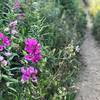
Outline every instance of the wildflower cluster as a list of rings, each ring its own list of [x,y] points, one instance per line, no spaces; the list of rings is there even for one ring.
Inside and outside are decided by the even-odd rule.
[[[25,69],[23,66],[21,69],[22,77],[21,80],[22,84],[23,83],[29,80],[30,78],[31,77],[32,77],[32,81],[35,82],[37,82],[37,77],[36,76],[38,71],[37,70],[37,69],[30,66],[29,67]]]
[[[19,9],[21,6],[19,2],[19,0],[15,0],[13,7],[14,10]]]
[[[25,40],[25,51],[27,52],[27,56],[26,54],[24,58],[29,61],[32,61],[32,63],[36,63],[42,58],[40,48],[40,44],[36,41],[38,40],[29,38]]]
[[[7,35],[6,37],[1,31],[0,33],[0,65],[2,66],[6,66],[8,64],[7,60],[5,60],[4,56],[7,56],[5,57],[10,56],[8,55],[12,53],[8,52],[6,52],[8,51],[4,49],[7,49],[5,48],[11,45],[9,44],[11,44],[9,39]],[[2,53],[2,51],[3,51],[3,52]]]
[[[5,50],[3,49],[9,46],[10,45],[10,41],[7,36],[6,36],[2,33],[0,31],[0,51],[1,51]]]
[[[28,38],[25,40],[25,48],[24,48],[27,53],[24,57],[25,59],[25,60],[29,61],[33,63],[36,63],[42,58],[41,54],[40,45],[37,41],[36,39]],[[23,83],[29,80],[32,75],[32,80],[33,82],[37,82],[37,76],[36,78],[37,72],[38,72],[36,68],[30,66],[26,68],[26,71],[23,66],[21,69],[22,77],[21,79],[22,83]]]
[[[26,40],[25,38],[24,45],[25,43],[25,47],[24,49],[27,53],[24,57],[24,59],[28,61],[33,63],[33,64],[38,62],[42,57],[41,54],[40,45],[37,41],[36,39],[28,38]],[[19,0],[15,0],[13,7],[13,12],[15,13],[16,17],[16,19],[12,21],[10,21],[10,24],[9,22],[7,29],[6,27],[4,31],[9,33],[10,34],[12,35],[10,36],[14,35],[15,37],[19,34],[16,33],[18,33],[17,28],[18,21],[20,22],[23,18],[24,17],[24,13],[21,8],[21,4],[20,4]],[[35,82],[37,81],[37,77],[36,76],[38,71],[37,70],[37,69],[29,65],[26,66],[25,64],[25,66],[20,68],[21,74],[22,72],[21,82],[23,83],[27,81],[32,77],[32,81]],[[5,37],[4,39],[6,39],[6,40],[3,40],[4,43],[8,41]],[[2,49],[0,46],[1,50],[2,50]]]

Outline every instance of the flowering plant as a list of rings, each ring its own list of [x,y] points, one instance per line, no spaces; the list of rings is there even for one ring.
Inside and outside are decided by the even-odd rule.
[[[0,51],[3,51],[3,49],[10,45],[10,41],[7,36],[6,36],[2,33],[0,31],[0,40],[1,42],[0,47]]]
[[[79,40],[82,34],[81,33],[83,29],[82,26],[85,26],[83,25],[84,19],[83,21],[84,16],[81,17],[80,11],[77,7],[78,10],[74,9],[73,5],[69,6],[70,4],[75,3],[74,0],[67,0],[68,2],[57,0],[43,0],[0,0],[0,55],[0,100],[56,100],[63,100],[72,99],[75,94],[73,90],[75,89],[71,88],[72,84],[73,86],[73,80],[78,68],[79,63],[78,65],[77,54],[79,53],[80,49],[78,46]],[[69,7],[66,11],[66,9],[64,4],[65,4]],[[69,14],[73,12],[73,15]]]
[[[23,66],[21,69],[22,76],[21,80],[23,83],[28,80],[31,78],[29,77],[32,77],[32,81],[35,82],[37,82],[37,77],[36,76],[38,71],[36,70],[38,69],[34,69],[36,68],[29,66],[31,67],[29,67],[25,70]]]
[[[40,44],[34,39],[29,38],[25,40],[25,50],[27,53],[24,57],[26,60],[31,61],[34,63],[38,62],[41,58],[42,56],[41,55]]]

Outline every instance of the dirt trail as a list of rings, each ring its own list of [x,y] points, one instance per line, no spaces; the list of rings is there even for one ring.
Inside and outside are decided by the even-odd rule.
[[[91,22],[90,18],[87,11],[86,10],[87,18],[87,27],[86,32],[85,39],[81,47],[81,52],[80,52],[82,56],[83,61],[86,66],[85,68],[84,66],[84,70],[82,70],[80,75],[79,78],[80,82],[78,82],[77,86],[79,87],[79,91],[78,95],[77,95],[75,100],[100,100],[100,48],[96,46],[98,45],[97,44],[94,38],[91,34],[92,25]]]

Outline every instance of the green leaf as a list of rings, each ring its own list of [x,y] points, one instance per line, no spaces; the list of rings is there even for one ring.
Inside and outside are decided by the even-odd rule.
[[[3,78],[6,80],[14,83],[18,83],[18,80],[12,78],[8,76],[3,74],[2,77]]]

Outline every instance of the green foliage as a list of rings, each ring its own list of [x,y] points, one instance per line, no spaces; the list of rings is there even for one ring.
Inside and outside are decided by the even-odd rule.
[[[100,37],[99,39],[100,35],[100,12],[98,12],[94,19],[93,24],[93,35],[94,35],[96,40],[100,41]]]
[[[84,31],[86,24],[86,16],[83,11],[80,7],[79,4],[80,6],[79,2],[80,3],[79,1],[71,0],[59,0],[61,1],[62,9],[63,7],[62,12],[62,18],[63,16],[66,21],[70,29],[72,28],[72,31],[74,27],[75,29],[75,30],[79,37],[77,38],[84,36]]]
[[[75,77],[80,65],[77,54],[75,50],[76,46],[80,43],[80,40],[84,34],[84,30],[86,22],[84,12],[78,8],[78,3],[73,2],[76,0],[27,0],[30,2],[24,2],[24,0],[19,0],[21,3],[21,9],[15,12],[12,10],[13,0],[8,0],[10,1],[6,4],[9,4],[7,8],[8,10],[6,11],[2,9],[0,13],[0,31],[7,35],[13,40],[11,46],[6,50],[10,50],[13,54],[11,57],[7,58],[7,60],[10,64],[10,65],[3,67],[0,68],[1,72],[1,76],[0,77],[1,81],[0,90],[0,97],[4,99],[5,100],[25,100],[23,99],[30,100],[74,100],[75,94],[76,94],[72,86],[75,80]],[[23,65],[27,65],[27,61],[23,60],[23,56],[27,53],[24,50],[24,44],[23,46],[24,39],[29,37],[34,38],[38,40],[41,45],[41,49],[43,58],[40,62],[36,64],[32,64],[32,66],[36,66],[39,70],[38,81],[37,83],[33,83],[30,81],[24,84],[23,85],[20,81],[21,74],[20,69]],[[8,26],[11,21],[15,20],[17,19],[18,21],[17,28],[16,27],[17,32],[18,32],[16,36],[9,35],[8,33],[3,30]],[[20,11],[24,13],[25,15],[23,19],[18,20],[16,17],[16,14],[20,12]],[[2,1],[0,7],[5,6]],[[6,15],[1,16],[5,11]]]

